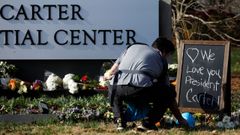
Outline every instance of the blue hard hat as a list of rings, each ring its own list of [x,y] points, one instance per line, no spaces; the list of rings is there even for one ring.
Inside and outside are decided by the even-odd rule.
[[[189,127],[193,128],[194,126],[195,128],[195,119],[192,114],[188,112],[184,112],[183,114],[182,112],[182,116],[188,123]]]

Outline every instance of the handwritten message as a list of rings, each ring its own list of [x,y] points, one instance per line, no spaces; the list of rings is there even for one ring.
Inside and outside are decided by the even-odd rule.
[[[198,45],[185,45],[183,55],[182,72],[180,90],[181,88],[180,97],[180,106],[191,107],[195,108],[212,109],[219,109],[221,97],[221,90],[222,80],[223,68],[224,50],[224,46],[214,46],[206,45],[202,46]]]

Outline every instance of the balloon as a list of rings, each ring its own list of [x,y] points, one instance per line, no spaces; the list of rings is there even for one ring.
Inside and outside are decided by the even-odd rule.
[[[188,112],[185,112],[181,114],[182,116],[187,122],[190,128],[194,128],[195,126],[195,119],[192,114]],[[176,124],[179,124],[177,120]]]
[[[191,113],[187,112],[183,113],[182,112],[182,117],[186,120],[187,120],[189,127],[193,128],[194,126],[195,128],[195,119],[192,115]]]

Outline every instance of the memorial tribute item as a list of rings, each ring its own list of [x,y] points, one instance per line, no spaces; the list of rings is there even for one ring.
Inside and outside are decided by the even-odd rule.
[[[219,112],[223,110],[226,106],[227,101],[225,100],[227,95],[226,94],[230,90],[226,89],[227,79],[227,73],[229,53],[229,42],[225,41],[181,41],[181,48],[179,60],[179,65],[177,79],[177,98],[178,104],[181,109],[185,111],[194,112]]]

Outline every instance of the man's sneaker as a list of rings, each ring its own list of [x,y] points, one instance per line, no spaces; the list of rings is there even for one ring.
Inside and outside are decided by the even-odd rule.
[[[156,124],[152,124],[148,122],[142,122],[142,124],[138,126],[137,125],[137,130],[140,131],[144,132],[145,131],[154,130],[158,130],[158,128],[154,125]]]
[[[126,127],[126,122],[122,121],[123,120],[119,118],[116,120],[117,130],[120,131],[121,131],[125,129]]]

